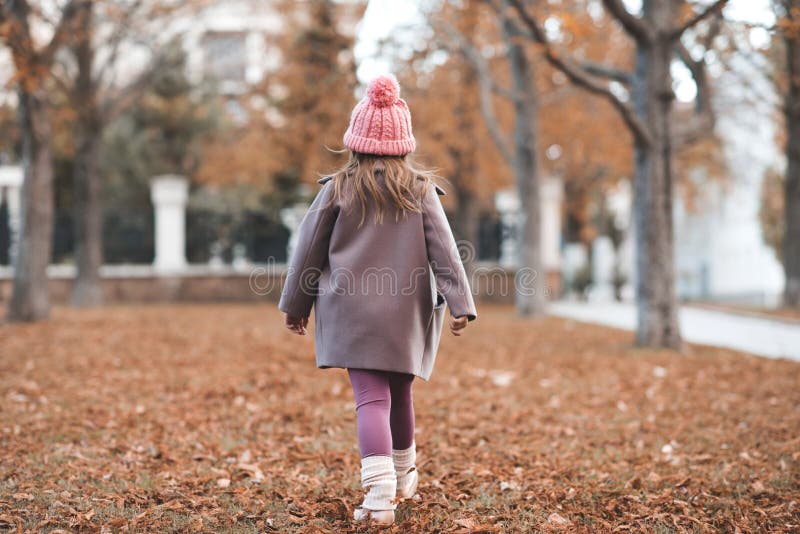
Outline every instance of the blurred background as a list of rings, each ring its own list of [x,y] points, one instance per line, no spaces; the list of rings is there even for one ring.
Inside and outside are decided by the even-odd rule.
[[[564,314],[636,329],[639,344],[678,347],[681,304],[693,303],[694,309],[756,312],[790,319],[800,314],[800,93],[800,40],[793,0],[668,1],[604,0],[538,1],[311,1],[31,0],[6,3],[0,9],[0,294],[11,321],[45,318],[52,303],[91,307],[103,303],[178,300],[258,300],[277,298],[278,291],[253,290],[253,272],[279,280],[298,224],[317,187],[314,180],[342,163],[341,138],[354,104],[374,75],[396,73],[413,114],[419,162],[438,169],[446,190],[445,205],[480,299],[514,303],[522,315]],[[706,331],[703,316],[691,321]]]
[[[396,532],[798,532],[800,484],[800,0],[0,0],[0,432],[0,532],[364,532],[351,513],[361,500],[354,400],[344,370],[317,371],[313,338],[288,333],[276,303],[298,225],[318,189],[317,179],[343,164],[342,139],[353,106],[376,75],[395,73],[411,110],[419,164],[438,169],[445,207],[475,292],[479,316],[460,337],[443,334],[433,380],[415,385],[415,441],[420,448],[420,497],[398,504]]]

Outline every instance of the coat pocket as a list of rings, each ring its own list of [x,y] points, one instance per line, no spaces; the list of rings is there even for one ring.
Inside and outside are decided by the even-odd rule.
[[[429,377],[432,371],[439,345],[445,317],[446,303],[444,297],[437,290],[436,298],[426,333],[425,346],[423,354],[422,363],[421,376],[425,377]]]

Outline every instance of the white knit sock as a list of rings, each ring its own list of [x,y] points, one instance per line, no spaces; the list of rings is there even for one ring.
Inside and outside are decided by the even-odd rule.
[[[362,503],[361,508],[374,511],[387,510],[395,510],[394,500],[396,492],[397,482],[394,465],[391,456],[371,456],[361,459],[361,475],[362,485],[367,492]]]
[[[406,476],[415,466],[416,458],[416,447],[413,441],[409,448],[401,450],[393,449],[392,452],[392,457],[396,474],[398,478]]]
[[[419,481],[419,475],[415,468],[416,456],[416,448],[414,442],[409,448],[402,450],[393,449],[393,458],[397,482],[397,494],[400,499],[405,499],[412,498],[416,491]]]

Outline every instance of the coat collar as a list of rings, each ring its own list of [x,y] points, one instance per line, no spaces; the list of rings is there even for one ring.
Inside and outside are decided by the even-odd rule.
[[[446,195],[446,193],[444,189],[437,184],[433,184],[436,191],[438,195],[442,196]],[[332,180],[333,176],[325,176],[316,181],[320,184],[323,185],[328,182]]]

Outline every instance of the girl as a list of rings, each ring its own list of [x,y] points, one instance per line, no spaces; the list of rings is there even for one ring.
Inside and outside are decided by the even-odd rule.
[[[432,172],[415,168],[406,156],[416,149],[407,102],[399,98],[400,87],[393,76],[382,76],[369,83],[366,97],[355,106],[343,143],[351,151],[348,163],[334,174],[318,181],[323,185],[300,226],[298,242],[291,259],[279,307],[285,314],[285,326],[294,333],[305,336],[310,310],[315,306],[316,361],[319,368],[347,368],[356,401],[358,438],[362,460],[361,477],[366,493],[361,507],[355,510],[354,519],[390,524],[394,521],[394,499],[414,496],[419,479],[415,469],[414,416],[411,385],[415,376],[428,380],[431,375],[447,304],[451,311],[450,330],[457,336],[477,314],[457,247],[438,196],[445,193],[432,182]]]

